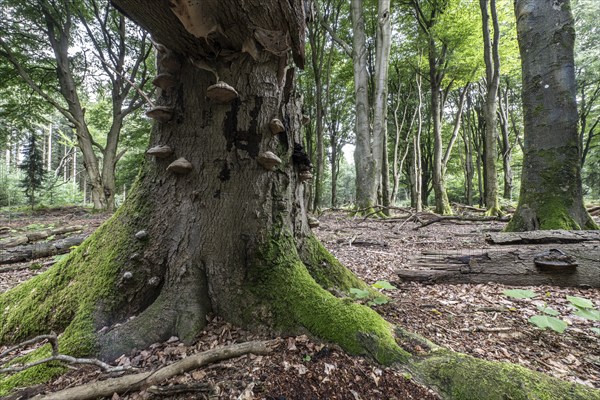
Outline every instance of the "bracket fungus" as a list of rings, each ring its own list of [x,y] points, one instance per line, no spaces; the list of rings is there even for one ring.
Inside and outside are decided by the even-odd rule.
[[[318,227],[319,227],[320,223],[319,220],[314,217],[310,216],[308,216],[308,223],[309,227],[313,228]]]
[[[173,110],[171,107],[163,106],[156,106],[146,112],[146,116],[155,120],[159,122],[167,122],[171,120],[173,116]]]
[[[217,83],[208,87],[206,94],[207,97],[215,101],[215,102],[223,104],[228,103],[235,99],[239,96],[237,91],[233,87],[222,81],[218,81]]]
[[[266,169],[270,171],[273,171],[282,161],[278,156],[273,153],[269,151],[261,153],[258,156],[256,161]]]
[[[182,175],[184,174],[188,174],[192,169],[193,168],[191,163],[187,160],[185,158],[181,157],[174,161],[167,167],[167,171]]]
[[[154,86],[160,87],[163,91],[168,92],[172,89],[178,84],[178,80],[171,74],[167,73],[161,73],[154,78],[152,82]]]
[[[302,125],[305,125],[309,124],[310,120],[310,117],[307,115],[302,115]]]
[[[147,150],[146,154],[158,158],[166,158],[172,155],[173,154],[173,150],[170,146],[166,145],[157,145]]]
[[[303,171],[302,170],[299,174],[299,178],[301,182],[304,182],[312,180],[313,177],[311,172],[307,170]]]
[[[285,128],[281,120],[275,118],[274,117],[269,124],[270,132],[274,135],[281,133],[285,131]]]

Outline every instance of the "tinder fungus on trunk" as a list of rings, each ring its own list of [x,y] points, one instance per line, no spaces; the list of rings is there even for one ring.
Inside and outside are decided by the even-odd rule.
[[[188,174],[192,169],[193,168],[191,163],[184,158],[182,157],[173,162],[167,167],[167,171],[182,175],[184,174]]]

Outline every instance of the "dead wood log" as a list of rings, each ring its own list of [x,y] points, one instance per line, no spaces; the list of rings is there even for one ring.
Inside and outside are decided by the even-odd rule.
[[[5,239],[0,242],[0,249],[3,249],[37,241],[47,238],[51,236],[74,232],[83,230],[85,226],[77,225],[72,226],[66,226],[49,229],[27,233],[19,236],[11,237]]]
[[[186,358],[155,371],[140,373],[107,380],[94,382],[45,395],[38,395],[32,399],[47,400],[78,400],[95,399],[101,397],[108,397],[116,393],[136,391],[152,386],[172,377],[197,368],[216,362],[244,355],[250,353],[258,355],[262,355],[270,353],[277,341],[252,341],[209,350]]]
[[[546,230],[544,231],[514,232],[506,232],[490,233],[486,235],[486,242],[497,245],[533,244],[564,243],[574,243],[594,241],[600,242],[600,231],[578,231],[556,230]]]
[[[5,250],[0,252],[0,264],[7,264],[26,261],[39,258],[62,254],[70,252],[72,247],[82,243],[88,235],[80,235],[66,238],[47,243],[42,243],[20,246]]]
[[[597,216],[600,215],[600,205],[598,206],[593,206],[587,209],[588,213],[593,216]]]
[[[507,217],[500,217],[492,216],[484,217],[462,216],[440,216],[436,218],[423,223],[419,226],[412,229],[416,230],[425,227],[438,222],[455,221],[481,222],[496,221],[507,222],[511,219]]]
[[[465,250],[461,253],[454,254],[442,253],[429,253],[418,256],[411,261],[411,269],[405,269],[397,271],[399,277],[407,281],[417,281],[431,283],[483,283],[494,282],[507,285],[521,286],[536,285],[552,285],[566,287],[600,287],[600,242],[584,242],[582,243],[533,245],[480,250]],[[577,265],[569,267],[549,268],[536,264],[535,259],[544,253],[557,248],[570,256],[574,257]]]

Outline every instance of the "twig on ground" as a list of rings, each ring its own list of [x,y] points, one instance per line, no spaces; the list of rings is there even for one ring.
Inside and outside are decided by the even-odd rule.
[[[97,359],[78,358],[67,355],[60,354],[58,348],[58,340],[57,336],[54,332],[48,335],[41,335],[12,347],[0,354],[0,358],[2,358],[14,351],[29,345],[46,341],[52,346],[52,355],[48,357],[26,364],[20,365],[14,365],[6,368],[0,369],[0,374],[13,373],[20,372],[33,367],[39,365],[53,361],[61,361],[70,364],[86,364],[98,366],[107,372],[120,372],[131,368],[132,367],[116,366],[118,367],[112,366]],[[10,357],[7,361],[1,364],[5,364],[15,359],[18,355]]]
[[[39,395],[33,398],[39,400],[85,400],[111,396],[115,393],[121,393],[129,391],[136,391],[150,387],[172,377],[203,366],[223,360],[241,356],[250,353],[258,355],[262,355],[270,353],[279,341],[273,340],[271,341],[252,341],[209,350],[183,359],[179,361],[154,371],[141,373],[90,383],[75,387],[66,389],[46,395]]]

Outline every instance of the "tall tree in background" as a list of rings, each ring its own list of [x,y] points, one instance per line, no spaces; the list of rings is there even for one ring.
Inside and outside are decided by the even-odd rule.
[[[23,173],[23,177],[20,183],[31,207],[33,209],[36,203],[36,195],[40,190],[44,183],[46,175],[44,161],[42,153],[41,144],[37,133],[32,131],[29,136],[27,143],[23,151],[24,158],[19,167]]]
[[[599,229],[584,207],[582,195],[581,168],[580,156],[581,152],[577,128],[578,117],[576,101],[574,50],[575,31],[569,0],[556,1],[516,0],[515,4],[518,38],[522,63],[524,122],[525,138],[521,188],[517,210],[507,227],[508,231],[519,231],[553,229]]]
[[[76,130],[78,145],[82,153],[91,189],[94,208],[113,210],[115,189],[114,176],[115,165],[124,153],[118,151],[118,142],[124,119],[145,102],[130,82],[137,81],[140,88],[146,83],[148,70],[146,61],[151,47],[145,34],[127,25],[123,16],[119,14],[107,3],[100,3],[95,0],[87,0],[81,3],[63,0],[59,1],[44,1],[29,3],[17,1],[6,1],[7,13],[0,23],[0,57],[7,59],[27,86],[63,115]],[[107,133],[107,140],[104,146],[91,135],[86,119],[84,102],[91,84],[81,85],[84,74],[83,66],[93,60],[96,68],[102,69],[104,74],[110,79],[113,105],[112,121]],[[78,33],[80,21],[85,28],[85,40],[80,43],[81,51],[75,51],[73,45]],[[55,82],[52,78],[52,69],[56,75]],[[53,55],[48,55],[48,43]],[[94,74],[87,71],[87,76]],[[101,157],[95,152],[100,151]]]
[[[351,6],[353,41],[353,56],[356,110],[356,146],[355,150],[356,182],[356,205],[358,209],[364,209],[367,214],[370,208],[377,204],[377,191],[381,181],[385,142],[385,133],[387,129],[387,103],[388,81],[389,55],[391,43],[390,6],[389,0],[379,0],[378,7],[376,49],[373,109],[369,97],[369,73],[367,67],[367,44],[364,9],[362,0],[352,0]],[[373,114],[373,120],[370,119]]]
[[[498,118],[497,116],[498,106],[498,93],[500,78],[500,63],[499,46],[500,32],[496,4],[496,0],[479,0],[482,18],[482,24],[484,51],[484,57],[486,73],[486,91],[484,109],[485,124],[484,147],[485,183],[484,187],[486,212],[487,215],[497,215],[501,213],[498,201],[497,186],[497,178],[496,163],[497,151],[496,147]],[[493,28],[493,38],[490,32],[490,14]]]

